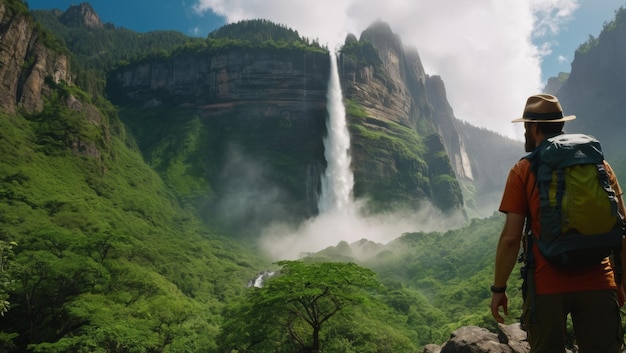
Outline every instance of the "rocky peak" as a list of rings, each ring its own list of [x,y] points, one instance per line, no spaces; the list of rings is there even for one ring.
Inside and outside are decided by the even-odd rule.
[[[373,23],[365,30],[361,34],[360,41],[367,41],[371,43],[380,50],[387,50],[391,49],[397,52],[403,52],[403,46],[400,37],[392,31],[391,27],[386,23],[381,21],[377,21]]]
[[[74,5],[69,7],[67,11],[61,15],[60,20],[62,23],[68,26],[76,27],[99,28],[103,27],[101,20],[93,8],[89,3],[84,2],[78,5]]]
[[[569,76],[569,73],[561,72],[560,72],[557,77],[553,77],[549,78],[544,88],[543,92],[548,94],[557,95],[562,86],[564,85],[567,80]]]
[[[371,43],[379,51],[381,59],[389,74],[394,81],[404,81],[404,72],[405,56],[403,45],[399,36],[393,33],[389,25],[385,22],[377,21],[370,25],[361,35],[360,40]]]
[[[72,80],[69,71],[69,61],[66,55],[50,50],[44,45],[41,34],[36,29],[30,17],[22,13],[14,13],[6,10],[6,5],[0,1],[0,37],[3,41],[0,50],[0,108],[9,113],[15,113],[18,107],[22,107],[29,113],[43,110],[44,98],[49,92],[49,88],[45,78],[51,79],[55,83],[64,82],[70,84]]]

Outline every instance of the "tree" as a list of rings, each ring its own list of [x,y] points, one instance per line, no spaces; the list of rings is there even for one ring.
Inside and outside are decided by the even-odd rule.
[[[251,288],[244,302],[237,304],[224,316],[228,318],[222,328],[222,342],[224,351],[253,352],[263,351],[316,353],[321,351],[324,336],[324,329],[332,318],[339,316],[344,309],[367,303],[372,295],[371,291],[382,288],[374,272],[352,263],[326,262],[322,263],[307,263],[300,261],[281,261],[276,264],[283,266],[278,275],[269,279],[262,288]]]
[[[8,311],[10,304],[7,300],[9,296],[8,292],[12,289],[13,285],[13,280],[9,273],[9,260],[13,255],[13,247],[18,245],[14,242],[8,242],[0,240],[0,315],[4,316],[4,314]]]

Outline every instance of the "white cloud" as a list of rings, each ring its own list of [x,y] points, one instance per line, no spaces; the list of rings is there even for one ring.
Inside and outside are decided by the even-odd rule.
[[[431,75],[440,75],[445,83],[449,100],[458,118],[514,138],[521,138],[520,132],[510,121],[521,114],[526,97],[539,92],[543,86],[540,66],[542,58],[551,52],[549,38],[558,32],[561,25],[569,20],[579,5],[577,0],[513,0],[503,1],[479,0],[462,2],[454,0],[316,0],[196,0],[194,8],[199,12],[210,10],[225,17],[228,22],[259,18],[267,19],[294,29],[304,36],[334,48],[341,44],[348,33],[359,34],[377,19],[387,22],[395,33],[399,34],[404,44],[417,48],[427,73]]]

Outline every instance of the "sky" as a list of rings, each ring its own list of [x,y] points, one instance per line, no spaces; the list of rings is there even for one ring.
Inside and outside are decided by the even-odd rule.
[[[221,25],[247,19],[263,18],[295,29],[303,36],[320,41],[331,49],[338,48],[349,32],[358,36],[374,21],[381,20],[388,23],[393,31],[399,35],[404,45],[417,49],[427,74],[441,76],[446,86],[447,96],[457,118],[515,139],[523,139],[522,126],[509,122],[521,115],[527,96],[541,92],[547,79],[561,72],[569,72],[576,48],[591,36],[597,37],[606,22],[612,21],[615,12],[626,0],[509,0],[505,1],[485,0],[462,1],[452,0],[180,0],[90,0],[89,2],[104,22],[140,32],[156,30],[176,30],[191,36],[203,37]],[[69,7],[82,1],[50,0],[28,0],[30,9],[47,9],[56,8],[64,11]]]

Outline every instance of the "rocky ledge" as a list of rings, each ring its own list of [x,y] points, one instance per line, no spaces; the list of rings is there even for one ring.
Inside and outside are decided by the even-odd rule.
[[[424,348],[423,353],[526,353],[530,352],[530,347],[526,339],[526,334],[521,328],[519,323],[509,325],[498,325],[498,333],[491,332],[484,328],[472,326],[461,327],[452,333],[450,339],[441,346],[433,344],[428,345]]]

